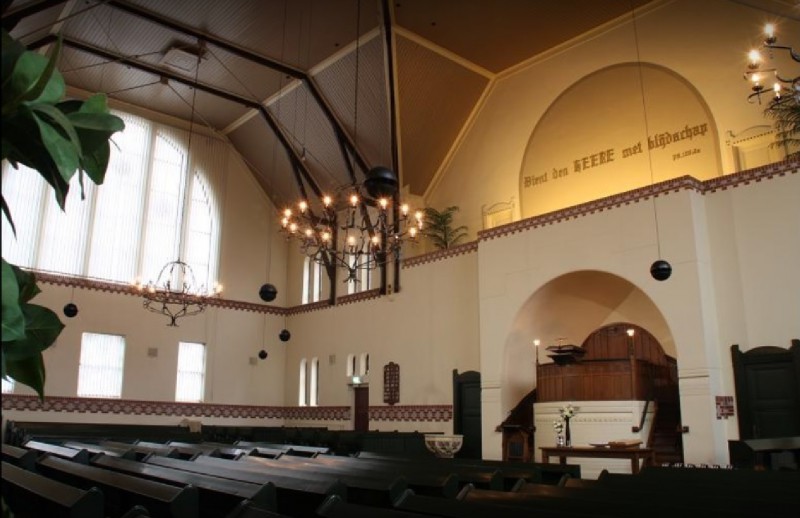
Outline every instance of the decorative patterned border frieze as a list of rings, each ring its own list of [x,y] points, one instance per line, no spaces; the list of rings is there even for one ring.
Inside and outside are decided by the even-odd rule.
[[[217,404],[111,399],[49,396],[42,402],[37,396],[12,394],[4,394],[2,398],[2,411],[62,412],[67,413],[167,416],[204,418],[259,418],[316,421],[350,421],[352,409],[348,406],[295,407]],[[370,419],[377,421],[433,422],[451,421],[453,412],[451,405],[406,405],[404,406],[375,406],[369,408]]]
[[[493,239],[525,230],[553,224],[638,202],[654,197],[684,190],[693,190],[703,195],[768,179],[778,176],[784,176],[788,173],[795,174],[800,170],[800,160],[790,160],[735,173],[703,181],[698,180],[690,176],[682,176],[658,183],[563,209],[478,232],[478,240],[483,241]]]
[[[294,315],[331,308],[342,305],[354,303],[381,297],[380,288],[370,290],[338,297],[335,305],[331,305],[328,300],[291,307],[286,310],[287,315]]]
[[[47,284],[128,295],[140,297],[141,293],[136,287],[132,285],[115,282],[41,271],[33,270],[37,280]],[[285,316],[288,312],[286,308],[214,297],[206,300],[208,306]]]
[[[425,264],[434,262],[448,258],[475,252],[478,250],[478,241],[476,240],[447,249],[437,251],[409,258],[402,261],[402,268],[409,268]]]
[[[453,418],[453,409],[452,405],[396,405],[392,406],[373,406],[369,407],[369,417],[371,421],[392,421],[415,422],[436,422],[451,421]]]

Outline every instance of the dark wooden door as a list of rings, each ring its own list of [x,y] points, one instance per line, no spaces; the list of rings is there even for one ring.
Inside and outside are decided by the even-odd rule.
[[[744,353],[740,352],[736,344],[732,348],[738,413],[741,439],[758,439],[800,436],[800,342],[793,341],[792,347],[788,350],[776,347],[758,347]]]
[[[454,397],[454,433],[464,435],[463,445],[456,457],[482,459],[481,403],[480,373],[473,371],[468,371],[460,375],[455,369],[453,373]]]
[[[368,386],[359,386],[357,387],[353,387],[354,393],[354,430],[366,432],[369,428],[369,412],[368,408],[369,404],[369,390]]]

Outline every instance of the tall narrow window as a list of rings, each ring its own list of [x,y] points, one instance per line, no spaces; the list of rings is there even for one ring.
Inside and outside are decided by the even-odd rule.
[[[360,355],[359,368],[359,372],[361,376],[366,376],[369,372],[369,353],[363,353]]]
[[[307,366],[307,361],[305,358],[300,361],[299,375],[298,398],[298,406],[307,406],[307,388],[306,384],[307,380],[306,372]]]
[[[124,336],[92,333],[83,333],[82,337],[78,381],[78,396],[85,397],[117,398],[121,397],[125,349],[125,340]]]
[[[302,296],[302,304],[308,304],[310,301],[310,291],[312,270],[311,265],[311,260],[309,256],[304,259],[303,273]]]
[[[182,402],[202,402],[204,398],[204,384],[206,360],[206,344],[189,342],[179,342],[179,348],[175,400]]]
[[[356,356],[353,354],[349,354],[347,358],[346,371],[346,375],[348,378],[353,376],[357,374],[356,367]]]
[[[319,361],[317,357],[313,357],[311,361],[309,390],[310,394],[309,403],[310,406],[318,406],[319,400]]]
[[[313,291],[312,296],[313,302],[317,302],[321,299],[322,289],[322,265],[313,261],[312,265],[314,274],[313,277]]]
[[[361,270],[361,276],[360,291],[365,291],[371,289],[372,285],[372,274],[373,268],[369,265]]]
[[[15,380],[11,379],[2,378],[2,393],[5,394],[13,393],[14,392],[15,384]]]

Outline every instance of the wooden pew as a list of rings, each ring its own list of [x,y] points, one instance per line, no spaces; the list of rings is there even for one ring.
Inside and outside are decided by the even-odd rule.
[[[269,448],[255,447],[250,451],[248,455],[265,458],[277,459],[284,455],[284,450]]]
[[[318,515],[325,518],[374,518],[378,517],[383,518],[421,518],[418,513],[409,512],[401,510],[389,509],[377,509],[373,507],[355,504],[347,502],[335,495],[331,495],[323,502],[317,510]]]
[[[31,471],[35,469],[35,461],[38,456],[35,451],[17,447],[12,445],[3,443],[2,446],[2,461],[19,467]]]
[[[105,518],[103,494],[95,487],[85,491],[2,461],[2,495],[6,502],[17,518],[38,517],[59,518],[63,517],[76,518]]]
[[[454,518],[587,518],[592,515],[581,513],[574,513],[563,510],[536,509],[533,513],[531,509],[480,502],[467,502],[455,499],[447,499],[414,494],[412,490],[408,490],[398,502],[396,506],[397,509],[424,515]]]
[[[430,481],[432,476],[437,483],[442,477],[457,476],[459,487],[471,482],[478,487],[490,489],[503,490],[505,484],[503,473],[493,468],[482,468],[471,466],[458,466],[429,463],[425,463],[419,466],[412,463],[389,463],[381,461],[361,459],[346,457],[321,456],[311,459],[281,457],[276,465],[283,463],[292,463],[309,466],[313,469],[327,471],[335,473],[357,473],[368,477],[384,473],[395,473],[405,477],[410,488],[421,494],[429,494]],[[456,492],[446,494],[442,492],[441,496],[454,497]],[[438,496],[440,492],[436,491],[434,495]],[[240,460],[249,460],[244,457]]]
[[[268,511],[261,508],[246,499],[224,518],[290,518],[289,516],[272,511]]]
[[[112,516],[121,516],[125,510],[139,504],[144,505],[153,515],[180,518],[192,518],[198,516],[198,490],[191,486],[180,488],[92,466],[80,464],[56,457],[51,454],[46,454],[37,461],[37,471],[47,476],[68,484],[84,488],[98,487],[104,494],[107,513]]]
[[[406,482],[395,474],[372,474],[375,476],[364,476],[358,473],[349,473],[345,471],[335,471],[312,467],[308,467],[303,463],[286,463],[276,460],[253,457],[244,457],[238,461],[234,461],[207,457],[198,457],[194,462],[206,465],[210,468],[242,469],[253,472],[260,473],[267,471],[302,478],[329,481],[340,480],[347,488],[347,498],[349,502],[382,507],[391,507],[407,487]],[[309,459],[296,458],[300,460],[313,460]],[[244,459],[251,459],[245,463]]]
[[[242,456],[251,454],[255,448],[241,448],[233,446],[230,444],[211,442],[206,441],[195,445],[189,443],[177,441],[170,441],[169,444],[173,444],[177,446],[198,446],[204,450],[216,451],[216,455],[209,453],[206,454],[213,456],[218,456],[222,458],[231,459],[235,460]]]
[[[430,464],[439,465],[468,466],[477,466],[493,468],[501,471],[504,477],[510,481],[506,483],[506,490],[510,490],[517,478],[529,482],[558,485],[565,473],[574,478],[581,478],[580,465],[572,464],[514,463],[504,461],[473,459],[462,459],[458,458],[448,459],[429,457],[408,458],[368,452],[359,452],[356,458],[370,460],[381,460],[386,462],[409,463],[417,466]]]
[[[134,452],[135,460],[141,460],[145,457],[152,454],[179,459],[180,455],[177,449],[164,445],[156,443],[143,442],[127,443],[109,440],[104,440],[99,443],[100,446],[106,446],[118,448],[129,448]]]
[[[276,495],[274,486],[269,483],[260,485],[182,471],[126,459],[116,458],[100,454],[92,458],[91,465],[102,468],[159,482],[180,486],[191,485],[199,490],[199,496],[200,516],[206,516],[212,518],[224,516],[230,512],[245,499],[251,501],[253,505],[273,512],[276,508]]]
[[[313,457],[317,455],[326,455],[331,453],[330,447],[321,447],[287,444],[282,444],[263,442],[237,441],[234,446],[245,449],[252,448],[264,448],[275,449],[283,451],[285,455],[291,455],[305,457]]]
[[[94,444],[74,441],[66,441],[61,445],[78,450],[84,449],[93,455],[101,454],[133,460],[136,458],[136,453],[132,448],[123,446],[115,446]]]
[[[88,464],[89,458],[89,452],[85,450],[81,450],[33,440],[29,440],[24,443],[23,447],[37,452],[40,454],[49,454],[78,463],[84,464]]]
[[[309,478],[300,478],[283,473],[268,472],[264,469],[260,472],[212,466],[197,462],[157,456],[147,457],[146,463],[170,468],[223,478],[260,484],[271,482],[275,487],[277,499],[277,509],[279,513],[299,517],[315,517],[315,510],[329,495],[335,494],[347,499],[347,488],[342,482]],[[232,463],[238,462],[221,459],[214,460]],[[214,459],[209,456],[202,459]]]
[[[641,516],[644,509],[649,517],[654,513],[659,516],[705,516],[718,515],[747,517],[748,516],[773,516],[774,508],[732,499],[726,500],[703,495],[696,498],[687,498],[685,494],[671,487],[662,487],[660,491],[626,490],[609,490],[601,487],[589,488],[570,488],[539,484],[529,484],[516,493],[507,493],[467,488],[459,494],[459,499],[470,502],[491,502],[507,505],[538,509],[547,508],[559,508],[577,512],[585,512],[623,516]]]

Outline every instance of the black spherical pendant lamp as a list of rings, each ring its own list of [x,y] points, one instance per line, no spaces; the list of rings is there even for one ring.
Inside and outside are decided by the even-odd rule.
[[[262,350],[259,351],[258,356],[261,360],[267,359],[268,355],[267,351],[262,349]]]
[[[73,303],[67,303],[63,308],[63,314],[69,318],[73,318],[77,315],[79,311],[77,306]]]
[[[387,168],[382,166],[377,166],[368,171],[364,185],[368,194],[374,198],[392,197],[398,190],[398,179],[394,172]]]
[[[268,283],[263,285],[262,285],[259,291],[259,295],[261,299],[267,302],[271,302],[276,298],[277,294],[277,288],[273,285]]]
[[[667,280],[671,276],[672,270],[670,263],[664,260],[660,259],[652,263],[650,270],[651,275],[655,280],[662,281]]]
[[[289,331],[285,329],[284,329],[279,333],[279,337],[281,341],[286,342],[290,340],[291,335]]]

